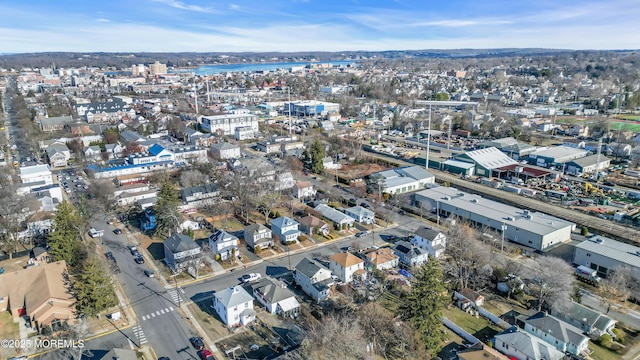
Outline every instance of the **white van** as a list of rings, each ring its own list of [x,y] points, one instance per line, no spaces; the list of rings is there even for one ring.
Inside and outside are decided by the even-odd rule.
[[[91,228],[89,231],[89,234],[92,238],[101,237],[104,235],[104,231],[102,230],[96,230],[95,228]]]

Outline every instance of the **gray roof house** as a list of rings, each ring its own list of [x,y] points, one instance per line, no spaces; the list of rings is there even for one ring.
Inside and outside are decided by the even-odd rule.
[[[446,238],[445,234],[439,231],[425,226],[421,226],[414,232],[414,236],[410,240],[411,244],[419,247],[427,251],[429,255],[435,258],[439,258],[444,254],[446,247]]]
[[[190,207],[198,207],[208,205],[213,203],[217,199],[220,194],[217,184],[205,184],[207,185],[188,187],[184,188],[180,190],[180,194],[183,204],[187,205]]]
[[[201,255],[201,247],[192,239],[187,235],[175,233],[168,238],[163,242],[165,261],[174,272],[179,272],[188,267],[193,266],[197,266],[199,263]]]
[[[610,332],[614,328],[616,321],[604,315],[581,304],[571,301],[567,301],[552,307],[550,314],[580,329],[585,333],[590,334],[594,334],[599,337],[602,334]]]
[[[272,230],[261,224],[252,224],[244,227],[244,238],[246,245],[255,251],[256,247],[263,249],[273,246],[274,242],[272,236]]]
[[[540,312],[524,320],[524,331],[535,336],[554,346],[558,350],[570,353],[577,356],[587,355],[588,347],[587,349],[589,339],[583,335],[581,330],[571,325],[552,316],[548,316],[545,312]]]
[[[213,307],[223,322],[230,328],[246,325],[254,321],[256,313],[253,309],[253,298],[243,287],[238,285],[215,293],[212,302]]]
[[[495,349],[511,358],[522,360],[536,359],[537,360],[560,360],[564,358],[565,354],[538,338],[525,332],[519,331],[514,327],[500,334],[496,335],[493,340]]]
[[[295,316],[299,311],[300,305],[292,291],[288,289],[285,283],[277,279],[265,278],[252,286],[254,297],[272,314],[276,314],[284,316]]]
[[[355,219],[357,222],[365,224],[371,224],[375,223],[375,213],[372,211],[361,206],[354,206],[344,210],[345,214]]]
[[[329,220],[333,222],[336,227],[340,229],[352,227],[355,221],[355,219],[350,216],[343,213],[325,204],[319,204],[313,209],[320,213],[324,217]]]
[[[428,261],[428,253],[424,250],[418,247],[412,245],[408,242],[404,241],[397,241],[393,249],[395,254],[399,257],[401,263],[410,266],[419,266],[423,264]]]
[[[239,251],[239,239],[234,235],[227,232],[223,230],[218,230],[209,236],[209,245],[213,253],[221,260],[227,260],[239,255]]]
[[[304,292],[317,302],[323,301],[329,297],[330,293],[330,288],[334,282],[331,276],[331,271],[320,263],[304,257],[295,267],[294,279]]]

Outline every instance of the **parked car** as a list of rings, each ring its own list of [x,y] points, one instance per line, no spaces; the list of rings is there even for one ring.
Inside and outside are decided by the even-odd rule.
[[[137,264],[141,264],[145,263],[145,260],[144,259],[141,255],[139,256],[134,260]]]
[[[193,347],[197,350],[203,350],[204,348],[204,344],[201,337],[193,337],[189,339]]]
[[[212,351],[210,351],[206,349],[203,349],[199,351],[198,354],[201,360],[214,360],[214,358],[211,352]]]
[[[112,253],[113,252],[108,252],[106,253],[105,254],[106,258],[115,262],[116,261]]]
[[[131,255],[135,256],[139,256],[140,255],[136,247],[134,246],[130,246],[129,248]]]
[[[107,220],[107,222],[106,223],[110,225],[114,224],[113,223],[113,220]]]
[[[144,270],[144,274],[148,277],[150,278],[154,278],[155,276],[154,272],[150,270]]]
[[[367,233],[366,231],[362,231],[362,232],[357,233],[355,236],[359,238],[364,236],[368,234]]]
[[[362,202],[361,201],[360,206],[367,209],[370,208],[370,205],[364,202]]]
[[[122,230],[118,228],[116,229],[114,229],[113,232],[114,234],[118,235],[122,233]]]
[[[241,278],[241,282],[244,283],[254,282],[259,280],[261,279],[261,275],[257,273],[248,273],[250,274],[243,275]]]

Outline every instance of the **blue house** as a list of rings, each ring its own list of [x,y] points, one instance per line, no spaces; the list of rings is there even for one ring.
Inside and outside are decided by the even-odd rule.
[[[156,227],[156,216],[155,212],[152,207],[145,209],[144,216],[141,220],[141,226],[142,230],[147,231],[154,230]]]
[[[300,234],[299,223],[288,217],[284,216],[271,220],[271,227],[273,235],[277,235],[283,243],[293,242],[297,242]]]

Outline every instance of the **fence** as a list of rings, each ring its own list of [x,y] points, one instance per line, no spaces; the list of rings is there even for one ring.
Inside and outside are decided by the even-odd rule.
[[[475,337],[445,317],[443,317],[442,320],[443,324],[448,328],[461,337],[472,344],[476,344],[480,342],[480,340]]]
[[[487,310],[479,306],[474,306],[480,315],[488,319],[489,321],[503,329],[508,329],[511,325],[497,316],[493,314]],[[453,295],[458,299],[465,299],[470,301],[473,303],[472,301],[456,291]]]

